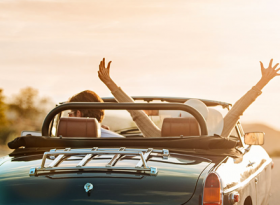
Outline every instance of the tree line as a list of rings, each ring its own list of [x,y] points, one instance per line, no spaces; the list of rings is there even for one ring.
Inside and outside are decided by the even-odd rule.
[[[45,116],[50,106],[54,104],[52,102],[49,98],[43,97],[39,97],[39,91],[31,87],[27,87],[20,90],[18,94],[15,95],[8,98],[3,94],[3,89],[0,88],[0,145],[6,144],[10,141],[17,137],[21,136],[21,132],[25,130],[32,131],[40,131]]]

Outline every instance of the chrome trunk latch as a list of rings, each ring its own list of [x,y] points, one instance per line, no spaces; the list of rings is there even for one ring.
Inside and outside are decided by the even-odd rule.
[[[84,188],[86,192],[87,194],[88,192],[88,197],[90,195],[90,191],[93,189],[93,185],[90,183],[86,183],[84,186]]]

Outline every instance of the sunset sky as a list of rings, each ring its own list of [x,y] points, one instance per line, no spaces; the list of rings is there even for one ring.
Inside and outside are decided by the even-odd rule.
[[[169,96],[201,98],[234,103],[254,85],[258,82],[261,76],[259,61],[263,62],[266,67],[272,57],[275,63],[280,62],[280,2],[276,0],[247,1],[189,0],[162,1],[158,0],[128,0],[124,1],[112,0],[99,1],[95,0],[40,0],[36,1],[28,0],[0,0],[0,86],[4,91],[4,95],[8,97],[18,93],[20,89],[29,86],[38,89],[41,96],[48,96],[55,102],[65,101],[71,96],[85,89],[92,89],[101,96],[112,96],[107,88],[98,78],[97,74],[99,62],[104,56],[107,60],[112,60],[111,75],[117,84],[130,95]],[[263,93],[245,113],[241,120],[243,122],[261,122],[280,130],[280,75],[274,79],[263,89]]]

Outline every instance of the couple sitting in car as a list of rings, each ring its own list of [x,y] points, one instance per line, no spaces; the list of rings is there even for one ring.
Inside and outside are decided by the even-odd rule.
[[[223,127],[221,133],[214,133],[220,135],[225,138],[228,138],[232,130],[242,114],[261,93],[262,88],[272,79],[276,76],[280,75],[278,72],[280,69],[276,67],[280,64],[273,65],[273,61],[271,58],[268,68],[265,69],[261,61],[260,63],[261,67],[262,76],[258,83],[254,86],[243,96],[234,104],[232,108],[226,115],[223,120]],[[119,87],[116,84],[110,77],[110,70],[111,60],[108,64],[106,69],[105,62],[105,58],[99,63],[99,68],[98,75],[100,79],[108,88],[112,93],[115,98],[118,102],[134,102],[134,100],[130,97]],[[128,112],[130,113],[133,120],[143,134],[144,137],[161,137],[161,131],[151,120],[144,111],[140,110],[129,110]],[[103,102],[101,98],[97,94],[92,91],[87,90],[77,94],[69,99],[69,102]],[[94,117],[101,123],[104,117],[104,110],[77,110],[72,112],[71,112],[69,116],[76,117]],[[101,137],[123,137],[108,130],[106,127],[102,126],[101,131]]]

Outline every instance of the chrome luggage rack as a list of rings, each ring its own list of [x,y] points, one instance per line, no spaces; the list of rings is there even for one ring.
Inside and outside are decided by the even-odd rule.
[[[35,168],[31,168],[29,174],[31,176],[38,176],[40,172],[44,172],[49,171],[49,172],[58,170],[61,171],[73,171],[78,170],[76,171],[101,170],[115,170],[140,171],[144,171],[152,175],[156,175],[158,172],[157,168],[153,167],[149,167],[147,164],[147,160],[151,153],[156,153],[160,155],[165,159],[167,159],[169,155],[169,150],[165,149],[159,150],[154,150],[153,148],[143,149],[126,149],[124,146],[118,149],[112,148],[101,148],[95,147],[90,150],[84,149],[77,149],[71,150],[71,148],[67,148],[63,150],[58,150],[54,149],[44,153],[41,165],[41,167]],[[119,159],[124,156],[140,156],[140,160],[135,167],[115,167]],[[89,161],[96,157],[101,155],[114,155],[106,166],[86,166]],[[59,164],[64,160],[72,156],[78,156],[84,156],[80,162],[74,167],[59,167]],[[45,168],[45,163],[47,158],[54,160]]]

